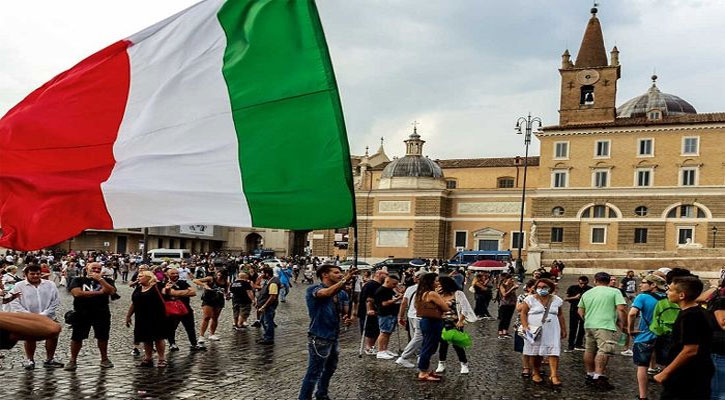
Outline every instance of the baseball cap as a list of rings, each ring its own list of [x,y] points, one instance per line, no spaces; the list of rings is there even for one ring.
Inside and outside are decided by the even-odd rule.
[[[416,277],[420,277],[426,274],[427,272],[425,270],[421,269],[416,272],[415,272],[414,276]]]
[[[658,288],[664,290],[666,287],[666,283],[665,279],[657,275],[651,274],[649,274],[642,280],[645,281],[655,285]]]

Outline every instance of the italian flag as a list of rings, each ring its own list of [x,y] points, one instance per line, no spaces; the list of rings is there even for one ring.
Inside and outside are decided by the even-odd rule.
[[[27,251],[53,245],[91,228],[102,229],[191,224],[302,229],[315,229],[350,226],[355,216],[349,151],[337,86],[314,0],[205,0],[157,24],[97,52],[38,88],[0,119],[0,246]]]

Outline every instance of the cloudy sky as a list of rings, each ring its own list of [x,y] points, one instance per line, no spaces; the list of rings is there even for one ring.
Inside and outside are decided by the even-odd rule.
[[[412,120],[420,121],[419,132],[427,142],[425,151],[432,159],[521,155],[524,141],[512,129],[517,117],[531,111],[548,125],[557,123],[560,54],[568,47],[575,59],[592,2],[584,0],[519,0],[497,1],[461,0],[317,0],[339,83],[352,151],[358,154],[367,146],[376,149],[382,136],[389,156],[402,155],[404,148],[401,142],[410,132]],[[599,6],[607,50],[618,45],[623,76],[619,83],[618,104],[646,91],[655,68],[660,89],[690,101],[699,112],[724,111],[725,59],[725,2],[718,0],[601,0]],[[196,2],[192,0],[57,1],[40,0],[32,1],[4,1],[0,15],[0,115],[4,113],[36,87],[88,55]]]

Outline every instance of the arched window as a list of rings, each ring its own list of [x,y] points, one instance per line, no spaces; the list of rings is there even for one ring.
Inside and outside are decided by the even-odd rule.
[[[646,216],[648,213],[648,208],[645,206],[637,206],[634,211],[635,215],[640,216]]]
[[[594,103],[594,86],[590,85],[585,85],[581,87],[580,98],[580,105],[593,105]]]
[[[510,177],[499,177],[497,180],[497,187],[500,188],[513,188],[514,186],[514,178]]]
[[[552,209],[552,215],[555,216],[563,216],[565,212],[565,210],[564,208],[560,206],[557,206]]]
[[[667,218],[706,218],[706,213],[701,208],[695,205],[691,204],[683,204],[678,206],[671,209],[667,214]]]
[[[589,207],[582,212],[581,218],[616,218],[617,214],[614,209],[605,205],[596,205]]]

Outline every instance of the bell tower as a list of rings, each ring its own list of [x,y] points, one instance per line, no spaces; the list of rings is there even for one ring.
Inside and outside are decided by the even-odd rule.
[[[616,101],[617,81],[620,77],[619,52],[615,45],[608,60],[605,48],[601,25],[597,17],[598,8],[591,8],[591,14],[575,62],[571,62],[571,57],[567,49],[562,56],[562,64],[559,70],[561,77],[560,106],[560,126],[594,123],[613,122],[616,117]]]

